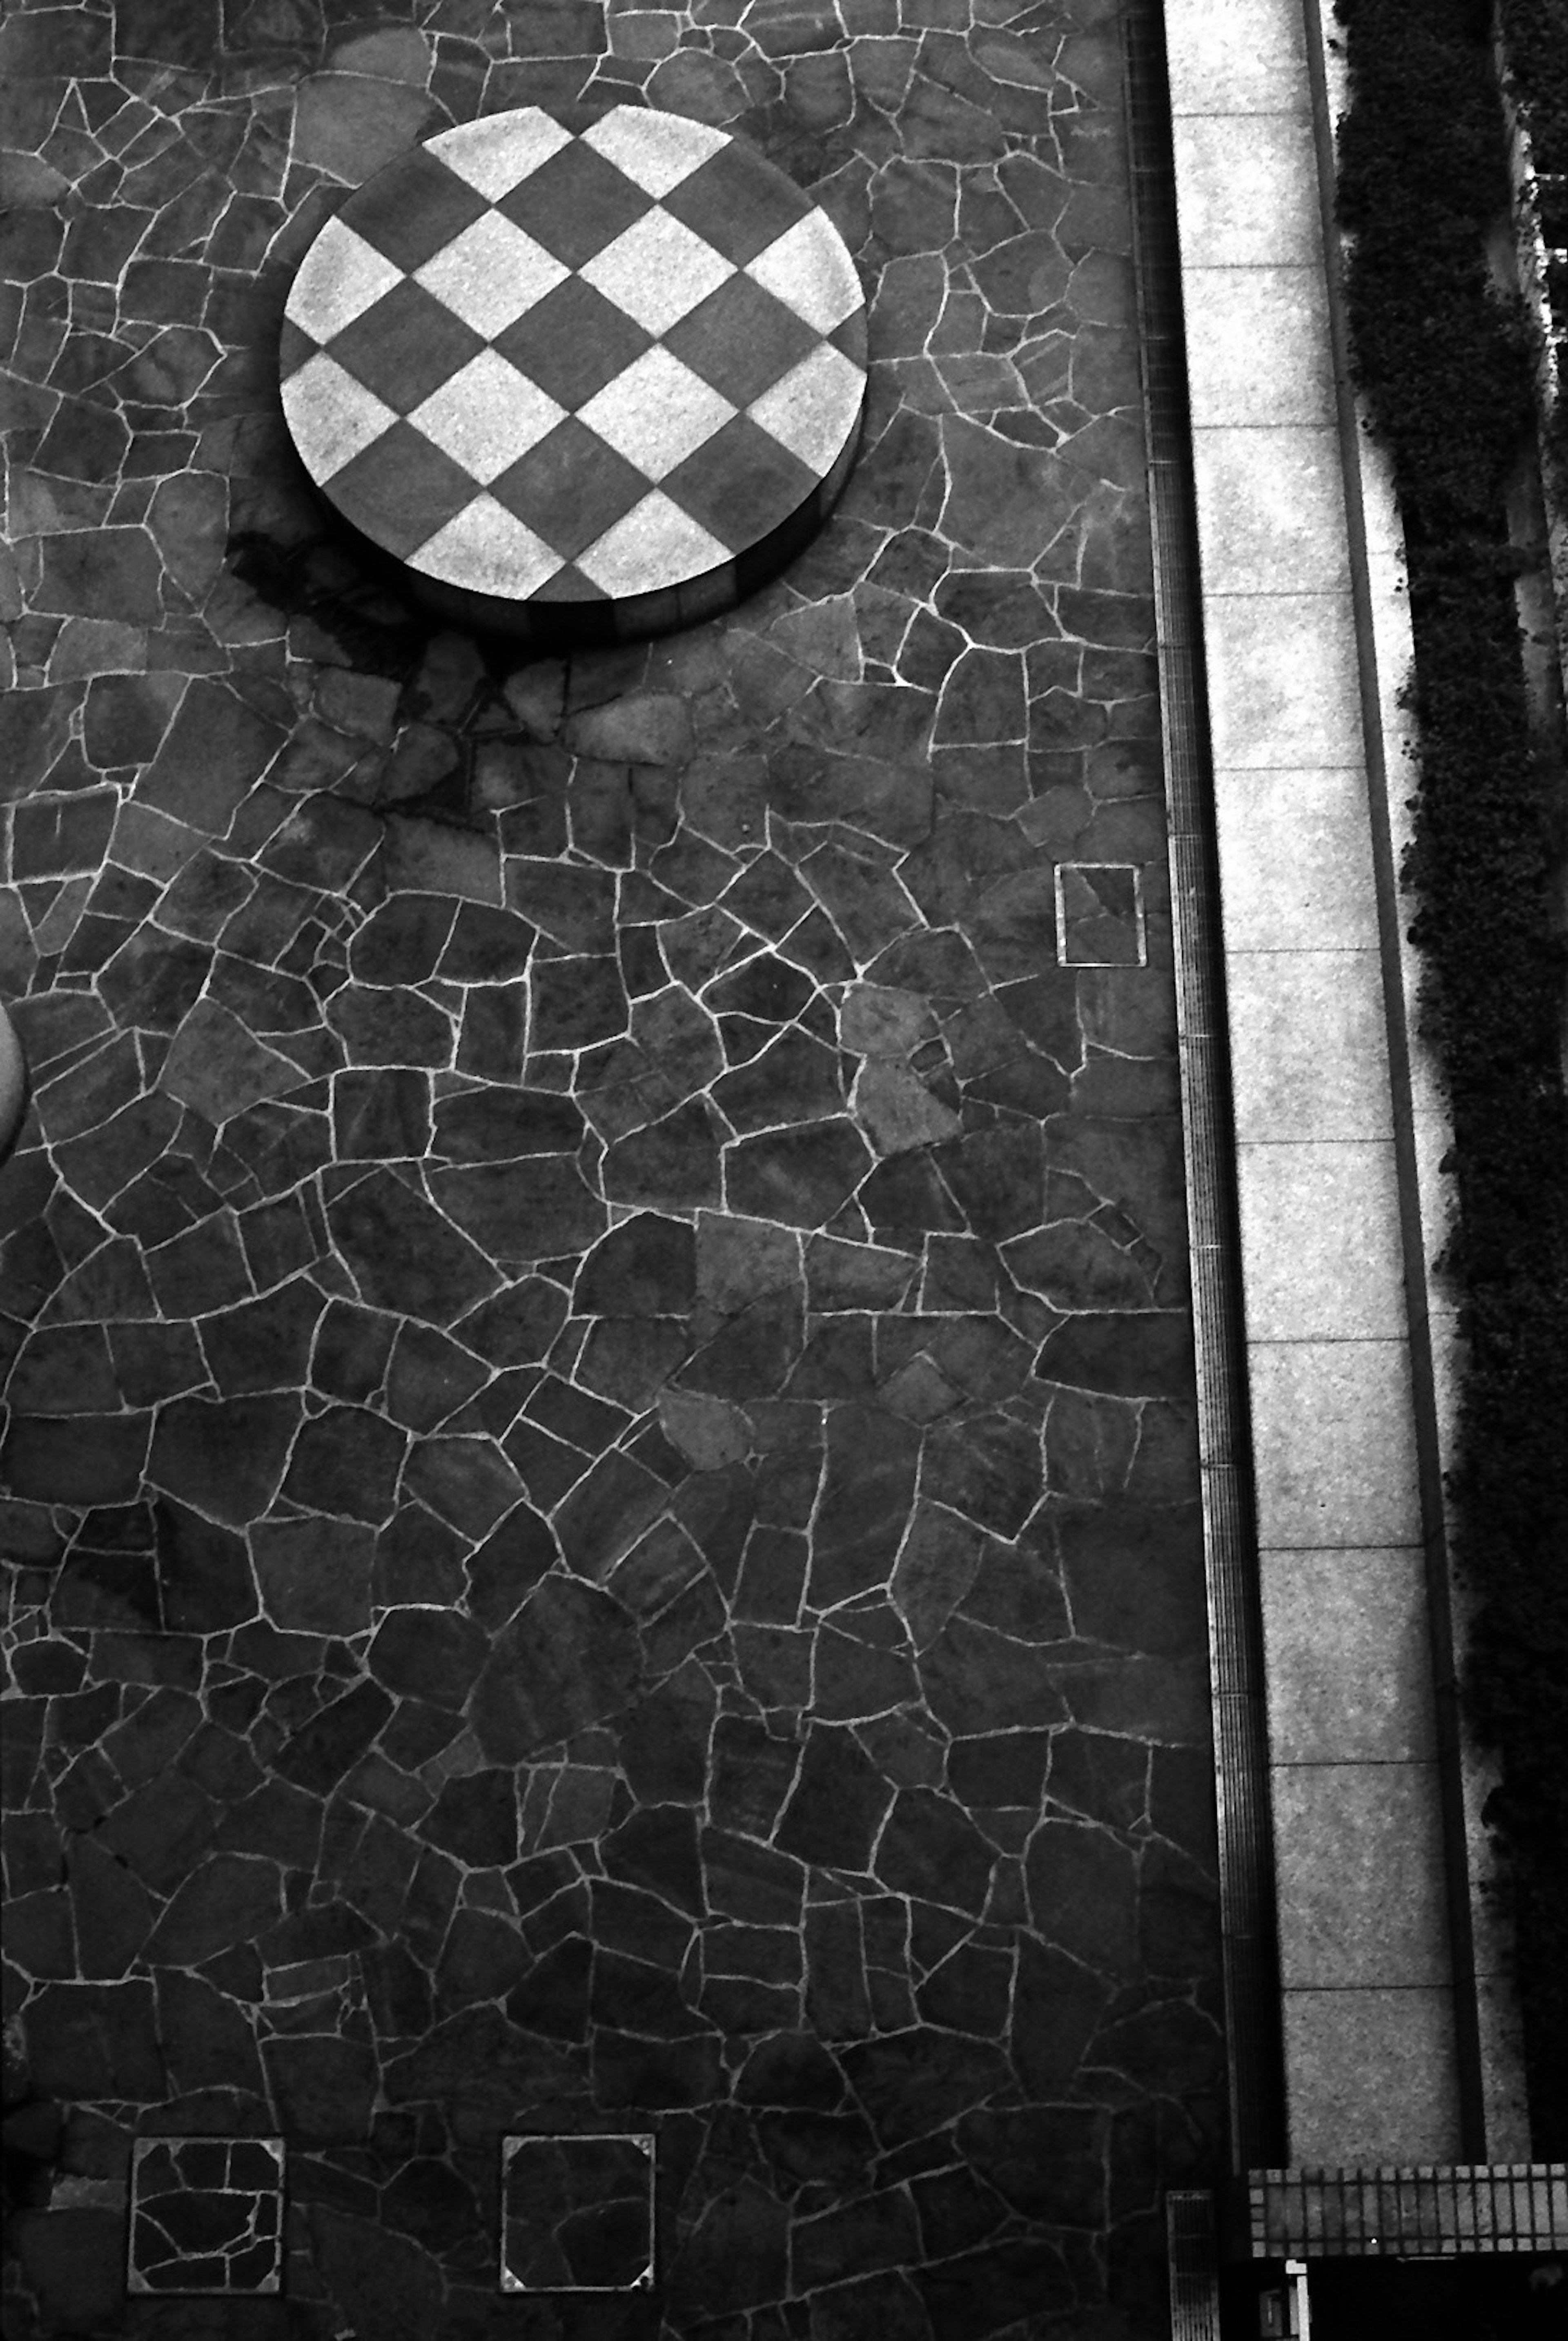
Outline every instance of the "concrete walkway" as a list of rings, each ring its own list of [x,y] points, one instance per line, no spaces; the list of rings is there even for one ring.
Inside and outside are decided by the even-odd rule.
[[[1452,1420],[1453,1319],[1429,1270],[1444,1236],[1443,1113],[1412,1022],[1415,973],[1395,880],[1411,783],[1396,695],[1411,658],[1398,517],[1378,453],[1358,431],[1341,376],[1323,197],[1332,202],[1332,144],[1324,129],[1346,104],[1313,0],[1167,0],[1166,10],[1234,1100],[1247,1371],[1253,1429],[1291,2165],[1519,2160],[1528,2154],[1522,2081],[1508,2041],[1495,1944],[1480,1901],[1482,1769],[1467,1750],[1445,1789],[1434,1689],[1450,1671],[1440,1475]]]

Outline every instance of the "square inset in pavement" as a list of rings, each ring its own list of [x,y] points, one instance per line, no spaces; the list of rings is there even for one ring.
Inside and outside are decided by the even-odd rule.
[[[650,197],[605,158],[578,139],[554,154],[515,191],[501,199],[496,209],[527,228],[528,233],[570,268],[578,268],[616,238],[650,207]]]
[[[276,2295],[282,2285],[285,2144],[281,2138],[170,2137],[139,2139],[133,2147],[126,2288],[133,2295]]]
[[[1063,966],[1142,966],[1146,964],[1146,939],[1141,870],[1135,865],[1073,862],[1058,864],[1055,873],[1056,917],[1058,960]]]
[[[572,2137],[508,2137],[502,2141],[501,2288],[504,2292],[610,2292],[648,2288],[654,2281],[654,2137],[644,2133]]]
[[[577,409],[651,346],[653,337],[626,314],[578,276],[571,276],[494,339],[494,349],[570,412]]]
[[[329,352],[333,359],[399,413],[407,413],[482,350],[484,339],[412,279],[405,279],[335,337]]]

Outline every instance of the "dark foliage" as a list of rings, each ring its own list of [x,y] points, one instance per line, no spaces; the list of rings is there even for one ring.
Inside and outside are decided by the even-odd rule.
[[[1533,354],[1523,308],[1495,287],[1485,244],[1510,203],[1501,108],[1491,62],[1491,8],[1466,0],[1356,0],[1343,6],[1353,104],[1340,134],[1340,220],[1353,239],[1347,277],[1355,378],[1390,454],[1409,549],[1419,787],[1404,879],[1418,905],[1412,933],[1423,951],[1423,1020],[1441,1062],[1453,1122],[1459,1229],[1445,1264],[1458,1280],[1468,1352],[1451,1491],[1456,1517],[1456,1565],[1479,1599],[1463,1690],[1473,1727],[1501,1755],[1503,1781],[1487,1811],[1508,1857],[1535,2153],[1554,2158],[1568,2151],[1568,1131],[1560,1055],[1563,952],[1550,896],[1563,854],[1563,742],[1539,736],[1525,689],[1503,500],[1533,425]],[[1549,152],[1564,134],[1568,19],[1563,0],[1524,0],[1503,10],[1518,65],[1531,75],[1532,124]]]

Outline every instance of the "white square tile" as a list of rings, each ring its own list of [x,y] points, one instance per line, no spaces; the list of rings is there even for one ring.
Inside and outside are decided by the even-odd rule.
[[[578,410],[581,421],[655,483],[690,455],[739,411],[664,347],[656,346],[641,355]]]
[[[320,232],[295,279],[285,307],[288,319],[324,345],[402,281],[404,273],[341,220],[334,217]]]
[[[408,566],[434,578],[511,601],[525,599],[564,565],[560,555],[494,498],[481,493],[408,558]]]
[[[484,350],[409,414],[409,422],[483,483],[488,484],[542,440],[564,417],[566,410],[493,350]]]
[[[811,325],[828,334],[854,314],[864,297],[854,267],[837,232],[822,211],[814,209],[748,264],[746,273]]]
[[[685,117],[668,115],[648,107],[616,106],[583,133],[583,142],[614,164],[628,178],[657,198],[682,182],[731,141],[727,134]]]
[[[734,264],[673,215],[655,206],[581,268],[581,276],[648,332],[662,335],[735,272]]]
[[[570,142],[572,134],[542,109],[531,107],[512,110],[464,125],[430,142],[444,164],[490,202],[495,202],[539,169],[551,155]]]
[[[474,223],[416,271],[414,280],[476,332],[491,339],[531,309],[571,273],[522,229],[498,213],[490,212]]]
[[[282,384],[282,403],[293,438],[314,479],[322,484],[397,422],[397,413],[323,352],[313,358]]]
[[[644,498],[580,556],[575,565],[602,591],[618,597],[664,588],[705,574],[731,559],[727,549],[667,496],[656,492]]]
[[[862,370],[830,344],[823,343],[749,406],[749,416],[822,477],[831,470],[856,423],[864,396],[865,376]]]

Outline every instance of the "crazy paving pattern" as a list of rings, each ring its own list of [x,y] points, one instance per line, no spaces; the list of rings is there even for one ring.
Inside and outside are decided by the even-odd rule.
[[[759,154],[704,123],[624,105],[593,117],[578,134],[539,108],[514,109],[442,134],[382,170],[320,231],[291,287],[280,349],[284,410],[307,472],[357,533],[414,573],[471,599],[471,613],[528,637],[544,614],[588,621],[611,638],[717,614],[764,582],[814,531],[847,474],[865,388],[865,314],[856,272],[831,220]]]
[[[1142,2341],[1165,2321],[1162,2188],[1213,2183],[1223,2089],[1206,1667],[1164,834],[1116,15],[1108,0],[705,0],[694,13],[424,0],[366,32],[315,0],[225,5],[86,4],[5,21],[9,538],[0,588],[16,684],[0,706],[9,892],[0,901],[0,971],[34,1068],[35,1101],[0,1185],[6,1360],[6,2168],[18,2190],[5,2315],[15,2336],[481,2336]],[[276,409],[276,333],[296,264],[348,189],[421,137],[495,112],[642,98],[750,138],[834,220],[870,294],[872,374],[864,455],[811,551],[733,615],[646,645],[495,666],[371,589],[323,533]],[[654,2136],[654,2284],[596,2298],[514,2292],[590,2203],[576,2149],[540,2145],[501,2197],[504,2140]],[[261,2269],[262,2186],[182,2163],[191,2139],[285,2142],[283,2294],[126,2296],[127,2265],[169,2291],[190,2263]],[[639,2240],[626,2167],[605,2181],[629,2267]]]

